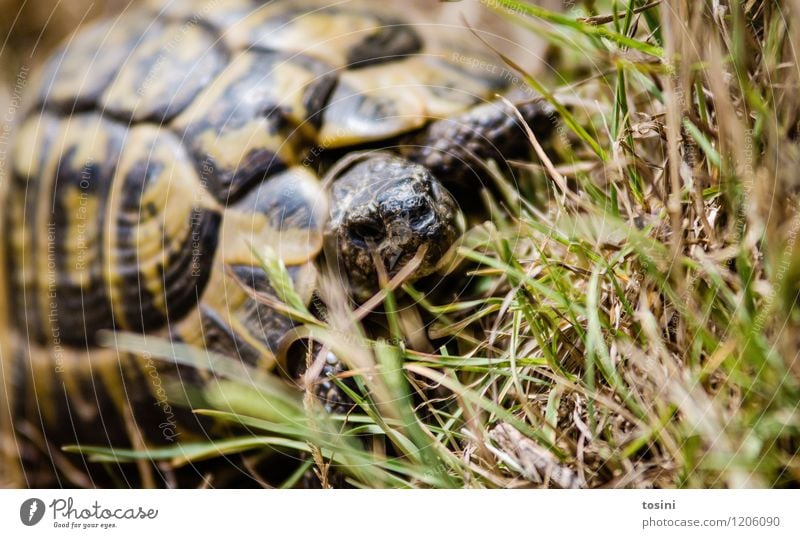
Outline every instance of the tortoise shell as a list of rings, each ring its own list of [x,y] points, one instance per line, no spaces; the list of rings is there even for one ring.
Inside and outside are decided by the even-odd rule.
[[[250,248],[272,247],[289,267],[299,267],[314,258],[321,248],[320,228],[328,212],[310,159],[318,148],[339,148],[389,138],[418,128],[433,119],[456,114],[502,90],[502,80],[473,72],[444,46],[431,44],[415,26],[376,12],[311,2],[275,2],[263,4],[240,0],[232,3],[176,1],[159,10],[148,5],[95,25],[71,38],[47,64],[36,102],[18,132],[9,205],[10,257],[14,305],[37,341],[46,342],[53,333],[51,309],[71,316],[57,316],[59,339],[70,344],[90,343],[98,329],[153,331],[184,318],[201,303],[215,302],[226,288],[222,265],[256,267]]]
[[[284,261],[301,295],[309,301],[314,286],[314,260],[322,248],[322,228],[329,211],[326,194],[320,183],[320,150],[351,148],[415,131],[434,119],[453,116],[504,90],[507,80],[470,59],[481,54],[441,36],[441,28],[413,25],[399,17],[345,3],[332,7],[316,1],[172,1],[148,0],[112,19],[96,23],[71,37],[45,65],[34,100],[19,127],[12,159],[12,180],[4,211],[9,299],[26,357],[40,386],[28,389],[42,402],[50,391],[75,386],[75,371],[94,368],[87,355],[101,330],[161,334],[210,349],[237,350],[244,361],[271,368],[277,343],[292,322],[253,300],[241,284],[263,291],[271,289],[256,254],[270,248]],[[131,400],[120,374],[120,353],[112,353],[107,381],[120,407]],[[69,368],[54,368],[52,362],[68,356]],[[73,405],[91,415],[96,405]]]

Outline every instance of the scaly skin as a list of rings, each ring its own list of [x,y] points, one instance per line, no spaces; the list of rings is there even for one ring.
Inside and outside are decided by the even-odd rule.
[[[357,300],[364,301],[378,290],[378,270],[375,263],[382,264],[388,277],[394,276],[422,248],[426,249],[421,264],[414,272],[414,279],[432,273],[459,235],[459,213],[455,200],[434,176],[423,166],[399,157],[381,153],[353,166],[334,182],[330,192],[331,214],[325,230],[326,254],[331,262],[335,261],[350,288],[351,295]]]

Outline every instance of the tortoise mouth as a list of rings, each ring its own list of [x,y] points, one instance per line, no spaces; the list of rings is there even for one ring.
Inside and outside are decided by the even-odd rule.
[[[457,238],[455,225],[440,231],[440,235],[433,237],[414,235],[412,239],[399,246],[389,238],[377,243],[368,239],[354,242],[347,232],[331,234],[326,240],[326,259],[333,260],[351,297],[358,302],[363,302],[379,291],[383,285],[400,275],[402,281],[411,281],[431,275],[449,259]]]

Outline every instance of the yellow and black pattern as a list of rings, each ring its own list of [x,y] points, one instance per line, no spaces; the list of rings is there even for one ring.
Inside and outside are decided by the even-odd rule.
[[[102,243],[105,239],[105,214],[117,161],[105,157],[121,151],[125,130],[93,114],[80,114],[62,119],[45,113],[30,117],[20,132],[15,158],[14,183],[10,193],[9,252],[10,273],[15,280],[12,290],[12,306],[23,316],[22,320],[32,339],[40,343],[56,340],[72,344],[82,344],[99,329],[112,328],[111,307],[102,273]],[[31,149],[38,147],[49,148],[40,155]],[[38,142],[42,146],[29,146]]]
[[[173,134],[145,124],[130,130],[115,174],[104,219],[109,238],[105,245],[104,278],[116,328],[122,330],[150,331],[162,327],[168,319],[179,319],[196,304],[198,291],[204,289],[212,267],[211,263],[216,249],[222,215],[203,188],[183,147]]]
[[[106,432],[105,441],[139,446],[158,435],[140,431],[159,396],[148,365],[116,350],[95,348],[98,330],[159,334],[217,351],[265,368],[273,367],[276,345],[293,323],[253,299],[251,291],[274,294],[256,256],[274,252],[284,261],[302,297],[311,299],[316,277],[314,261],[322,248],[323,227],[328,215],[327,198],[308,155],[329,148],[340,148],[403,135],[433,120],[458,114],[501,91],[505,81],[472,70],[444,47],[438,49],[413,27],[396,18],[346,6],[324,7],[321,2],[278,0],[273,2],[178,0],[169,3],[146,1],[114,19],[94,25],[71,38],[45,67],[36,99],[19,128],[13,159],[13,179],[3,215],[7,236],[3,245],[19,341],[19,375],[25,378],[17,407],[46,426],[54,422],[69,441],[86,424],[64,427],[74,414],[86,419],[109,401],[124,419],[126,443]]]
[[[152,20],[144,13],[131,13],[125,16],[97,23],[67,39],[57,53],[50,58],[44,69],[38,97],[38,104],[67,114],[96,107],[102,95],[115,77],[120,67],[126,60],[137,45],[158,29],[152,27]]]
[[[373,11],[345,6],[332,5],[328,2],[275,2],[259,9],[251,15],[233,23],[224,37],[233,49],[254,48],[292,52],[300,52],[317,58],[336,68],[359,68],[375,63],[391,62],[420,52],[424,45],[418,33],[408,22]]]
[[[290,57],[278,52],[252,50],[238,54],[224,71],[175,122],[174,128],[182,134],[200,172],[214,194],[223,203],[228,203],[239,197],[257,181],[297,163],[299,152],[298,143],[306,118],[318,117],[320,108],[336,79],[329,66],[304,56]]]
[[[116,75],[102,96],[100,106],[105,113],[126,120],[165,123],[184,109],[206,85],[211,82],[227,63],[227,52],[216,45],[217,37],[202,25],[187,25],[176,22],[163,23],[155,22],[148,30],[148,34],[125,58]]]
[[[473,73],[459,62],[424,44],[412,26],[362,9],[323,6],[318,2],[238,2],[224,10],[213,2],[171,2],[157,13],[150,5],[93,27],[73,38],[51,61],[43,81],[40,100],[22,127],[15,162],[16,188],[12,189],[10,218],[12,264],[18,308],[28,313],[27,326],[47,334],[47,252],[54,249],[57,307],[81,313],[60,329],[60,336],[70,342],[91,342],[97,329],[155,330],[188,313],[210,277],[221,221],[260,219],[251,207],[245,212],[227,207],[269,177],[297,166],[309,146],[340,147],[394,136],[417,128],[431,119],[458,114],[499,89],[501,81]],[[321,225],[304,223],[295,215],[304,204],[278,192],[280,202],[260,208],[271,219],[279,210],[300,230]],[[285,252],[301,250],[304,263],[319,251],[281,241]],[[308,244],[305,230],[291,240]],[[46,334],[36,334],[36,341],[47,341]]]

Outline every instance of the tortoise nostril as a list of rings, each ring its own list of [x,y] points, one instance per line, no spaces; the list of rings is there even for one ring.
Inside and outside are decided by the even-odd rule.
[[[366,248],[371,244],[377,244],[385,238],[385,228],[378,223],[373,221],[362,221],[351,224],[348,228],[348,237],[354,244],[362,248]]]
[[[403,217],[406,221],[411,229],[416,230],[426,229],[435,219],[435,214],[433,209],[429,204],[422,200],[420,200],[406,208]]]
[[[424,207],[416,210],[413,214],[410,220],[411,228],[417,229],[424,228],[428,226],[434,218],[434,212],[429,208]]]

